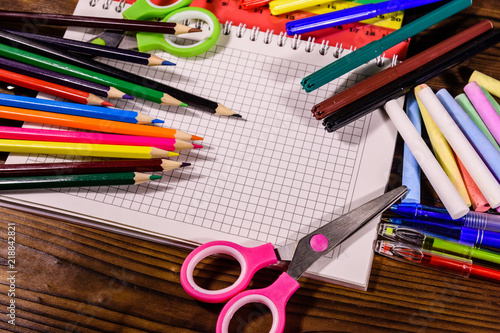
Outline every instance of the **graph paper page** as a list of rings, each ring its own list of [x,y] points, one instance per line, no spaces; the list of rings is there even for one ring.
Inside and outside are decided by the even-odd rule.
[[[327,133],[319,122],[313,118],[310,110],[312,106],[377,70],[378,66],[370,64],[311,93],[301,90],[300,81],[303,77],[335,60],[333,47],[326,55],[320,55],[318,44],[308,53],[305,40],[295,50],[289,37],[284,46],[278,46],[276,35],[268,45],[263,42],[265,34],[261,32],[254,42],[250,40],[250,28],[237,38],[237,27],[232,27],[229,35],[222,34],[217,45],[203,55],[192,58],[179,58],[160,52],[155,54],[173,62],[176,66],[150,67],[109,60],[101,61],[218,102],[241,114],[244,119],[217,116],[192,108],[160,106],[141,99],[117,102],[116,107],[141,112],[165,120],[165,126],[204,137],[202,149],[181,152],[177,160],[191,163],[191,166],[164,173],[161,181],[133,186],[112,186],[3,192],[2,199],[82,218],[103,225],[114,226],[142,233],[195,244],[221,239],[235,241],[247,247],[270,241],[277,246],[287,244],[355,207],[383,193],[389,177],[397,132],[380,110],[333,133]],[[314,277],[360,288],[366,288],[372,261],[372,244],[376,234],[376,221],[372,221],[313,267],[308,273]],[[12,155],[7,163],[23,163],[83,160],[72,156]],[[84,15],[119,15],[115,11],[89,6],[87,1],[80,1],[75,14]],[[88,41],[98,30],[68,30],[67,37]]]

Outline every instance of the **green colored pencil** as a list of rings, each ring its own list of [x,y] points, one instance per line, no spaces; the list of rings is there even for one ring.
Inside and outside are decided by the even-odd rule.
[[[74,77],[113,87],[130,95],[154,102],[160,104],[180,106],[187,106],[186,104],[163,92],[146,87],[110,76],[69,64],[47,57],[23,50],[4,44],[0,44],[0,55],[14,60]]]
[[[135,185],[153,180],[161,179],[161,176],[157,175],[152,175],[136,172],[123,172],[119,173],[111,173],[64,175],[36,176],[0,178],[0,190],[32,189],[45,188],[79,187],[98,186],[121,185]]]

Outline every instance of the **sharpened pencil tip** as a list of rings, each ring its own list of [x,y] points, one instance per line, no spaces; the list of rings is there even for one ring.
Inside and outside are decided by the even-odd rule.
[[[152,175],[148,178],[150,178],[150,180],[155,180],[160,179],[163,177],[159,175]]]
[[[234,117],[241,118],[243,117],[239,114],[234,114],[230,116]]]
[[[192,163],[183,162],[180,167],[184,167],[192,165],[190,164]]]
[[[203,140],[203,138],[198,136],[192,135],[191,140],[195,141],[199,140]]]
[[[114,106],[113,104],[106,101],[102,101],[104,102],[101,102],[101,106],[107,106],[114,107]]]
[[[185,107],[189,107],[187,106],[189,105],[183,102],[179,105]]]
[[[127,94],[125,94],[121,97],[124,99],[130,99],[131,100],[135,98]]]
[[[162,62],[162,65],[169,66],[175,66],[176,64],[172,62],[165,60]]]
[[[196,149],[203,148],[203,146],[198,144],[193,144],[193,148]]]
[[[151,123],[164,123],[164,121],[160,119],[153,119]]]
[[[201,29],[196,28],[192,28],[188,30],[189,33],[200,32],[204,31]]]

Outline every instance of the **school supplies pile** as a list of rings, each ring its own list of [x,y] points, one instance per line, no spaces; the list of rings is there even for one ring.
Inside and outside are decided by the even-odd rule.
[[[36,191],[4,191],[0,196],[1,204],[13,204],[19,209],[41,210],[46,214],[101,228],[178,246],[190,247],[221,238],[248,246],[271,242],[278,245],[292,243],[311,230],[384,193],[390,173],[397,132],[381,111],[365,122],[360,122],[333,137],[325,133],[306,112],[313,99],[326,98],[327,89],[305,94],[297,83],[308,72],[326,65],[334,59],[333,52],[320,53],[319,45],[303,42],[264,31],[256,35],[257,25],[249,24],[246,28],[229,25],[221,19],[220,35],[216,44],[204,53],[190,57],[182,57],[163,51],[154,51],[156,56],[175,65],[149,66],[116,59],[100,58],[98,73],[103,76],[122,75],[123,81],[133,76],[152,89],[151,80],[161,86],[166,85],[225,105],[244,118],[216,116],[209,112],[196,112],[190,108],[203,102],[166,92],[189,107],[162,105],[136,96],[132,99],[121,99],[116,102],[116,108],[134,111],[165,122],[149,125],[124,123],[119,127],[105,125],[115,131],[102,134],[121,135],[132,126],[147,130],[143,133],[135,132],[133,136],[147,136],[167,127],[182,130],[190,135],[204,136],[203,149],[188,149],[179,151],[180,157],[169,157],[192,165],[162,173],[162,181],[132,186],[81,187],[42,189]],[[372,245],[376,235],[375,219],[307,271],[308,276],[363,289],[367,287],[373,255]],[[113,2],[108,9],[102,9],[102,0],[93,7],[87,1],[81,0],[74,13],[79,16],[121,17],[131,7],[128,3],[119,14],[115,9],[121,2]],[[82,161],[67,155],[10,154],[6,164],[61,163],[60,159]],[[104,30],[74,27],[69,29],[64,38],[79,41],[99,40]],[[354,71],[360,80],[388,65],[387,58],[378,63],[373,62]],[[202,1],[203,9],[216,7],[215,14],[229,7],[240,10],[231,2],[226,6],[221,3]],[[24,124],[25,129],[48,130],[55,126],[70,127],[64,124]],[[344,83],[339,80],[328,85],[328,90],[340,90]],[[67,63],[70,59],[66,54],[57,53],[58,61]],[[87,66],[83,61],[72,66]]]

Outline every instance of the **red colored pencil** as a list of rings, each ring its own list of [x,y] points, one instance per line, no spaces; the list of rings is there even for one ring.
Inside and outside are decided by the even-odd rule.
[[[46,93],[55,96],[67,99],[78,103],[105,106],[112,106],[114,105],[106,101],[105,101],[93,94],[57,84],[16,73],[6,70],[0,68],[0,80],[12,84],[37,91]]]

